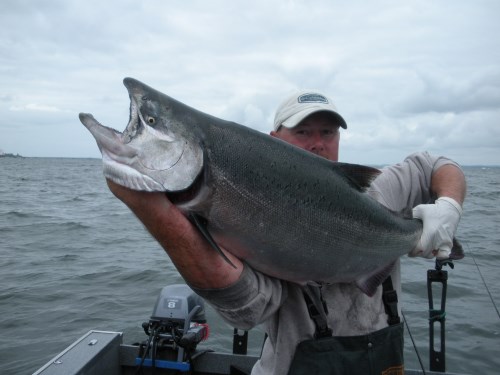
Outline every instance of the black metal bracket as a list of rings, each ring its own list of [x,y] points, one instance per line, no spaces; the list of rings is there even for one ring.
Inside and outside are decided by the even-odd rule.
[[[238,329],[234,328],[233,341],[233,354],[247,355],[248,335],[248,331],[244,331],[244,333],[243,334],[239,334]]]
[[[436,259],[435,270],[428,270],[427,275],[427,282],[429,309],[429,330],[430,344],[429,342],[430,368],[431,371],[442,372],[446,372],[445,349],[445,329],[446,311],[445,309],[446,303],[448,272],[442,269],[444,266],[448,265],[452,270],[454,267],[453,261],[449,259],[440,260]],[[433,294],[433,283],[437,283],[441,284],[441,292],[440,307],[435,309]],[[435,350],[435,334],[434,325],[438,323],[440,326],[440,346],[439,350]]]

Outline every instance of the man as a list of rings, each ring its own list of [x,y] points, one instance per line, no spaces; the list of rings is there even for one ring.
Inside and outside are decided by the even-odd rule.
[[[354,284],[334,284],[304,288],[296,284],[270,277],[254,270],[229,253],[225,254],[237,268],[232,267],[209,246],[206,241],[176,207],[170,203],[164,193],[149,193],[132,191],[108,181],[108,185],[114,194],[128,205],[163,247],[187,283],[200,295],[210,302],[229,323],[241,329],[249,329],[262,323],[268,335],[261,358],[253,368],[252,374],[299,374],[303,373],[356,374],[381,373],[388,370],[393,374],[402,373],[402,327],[398,320],[398,309],[393,301],[383,301],[383,295],[395,292],[401,295],[400,268],[397,262],[389,282],[379,287],[373,298],[363,294]],[[465,194],[465,178],[459,167],[449,159],[421,153],[409,156],[403,163],[385,169],[368,190],[370,195],[393,211],[402,211],[414,208],[414,216],[421,218],[424,224],[424,231],[418,246],[410,254],[432,257],[439,251],[438,257],[447,257],[461,214],[461,207]],[[305,91],[292,94],[281,104],[276,113],[273,136],[333,161],[338,161],[340,129],[348,127],[329,98],[318,92]]]

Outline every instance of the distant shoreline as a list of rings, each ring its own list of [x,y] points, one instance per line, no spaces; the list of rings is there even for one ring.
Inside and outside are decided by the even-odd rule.
[[[0,158],[3,157],[22,158],[24,157],[18,154],[4,153],[2,153],[1,155],[0,153]]]
[[[5,153],[0,154],[0,158],[4,157],[7,158],[12,158],[35,159],[76,159],[97,160],[101,160],[101,157],[75,157],[63,156],[65,157],[57,156],[30,156],[26,157],[19,154]],[[463,168],[500,168],[500,164],[464,164],[460,166]],[[380,164],[364,164],[370,166],[377,168],[382,168],[385,166],[391,165],[393,164],[384,163]]]

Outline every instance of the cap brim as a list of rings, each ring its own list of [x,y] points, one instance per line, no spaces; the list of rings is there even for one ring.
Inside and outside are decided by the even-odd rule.
[[[292,128],[296,126],[306,118],[314,113],[324,112],[329,114],[340,127],[347,129],[347,125],[346,122],[341,115],[334,111],[322,108],[310,108],[297,113],[292,116],[282,123],[281,125],[288,128]]]

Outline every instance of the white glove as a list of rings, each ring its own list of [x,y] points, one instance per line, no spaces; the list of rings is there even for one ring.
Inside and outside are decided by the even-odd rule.
[[[439,259],[444,259],[449,258],[453,244],[453,239],[462,214],[462,208],[458,202],[451,198],[447,197],[442,197],[436,200],[434,204],[422,204],[413,208],[413,217],[422,220],[423,224],[423,231],[420,239],[416,247],[409,254],[409,256],[421,256],[427,258],[431,258],[435,256]]]

